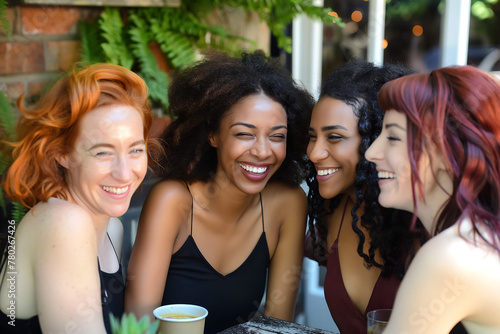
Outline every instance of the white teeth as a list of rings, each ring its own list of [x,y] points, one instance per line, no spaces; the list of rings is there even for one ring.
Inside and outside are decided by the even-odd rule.
[[[118,188],[112,187],[104,186],[102,187],[105,191],[110,192],[116,194],[122,194],[128,190],[128,186],[123,188]]]
[[[241,164],[239,164],[242,168],[250,172],[258,174],[261,174],[267,171],[267,167],[254,167]]]
[[[383,171],[385,172],[378,172],[378,178],[381,179],[395,179],[397,175],[391,172],[387,172]]]
[[[317,170],[317,175],[321,176],[328,175],[332,174],[338,171],[339,169],[340,168],[336,168],[332,169],[322,170]]]

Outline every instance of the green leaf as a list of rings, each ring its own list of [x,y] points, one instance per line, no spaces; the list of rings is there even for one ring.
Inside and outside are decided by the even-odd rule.
[[[208,47],[223,51],[237,57],[243,49],[250,49],[259,47],[256,42],[234,34],[221,26],[207,24],[207,16],[214,11],[219,11],[224,15],[227,10],[238,9],[257,14],[260,20],[266,23],[278,42],[279,46],[291,53],[291,37],[286,35],[285,29],[300,13],[329,24],[334,24],[328,13],[333,10],[314,5],[312,0],[183,0],[179,7],[105,8],[98,21],[101,40],[99,45],[105,61],[129,68],[141,75],[149,87],[151,100],[165,108],[168,104],[167,90],[168,86],[168,75],[158,69],[154,56],[148,47],[150,41],[158,42],[172,70],[186,67],[195,61],[199,50]],[[93,33],[85,26],[82,31],[88,38],[82,42],[83,58],[94,62],[93,54],[100,54],[93,50]],[[334,21],[340,28],[343,24],[339,18]]]
[[[120,65],[128,69],[131,69],[134,63],[134,59],[127,47],[128,44],[124,37],[123,24],[119,9],[107,7],[101,16],[99,22],[102,32],[102,37],[104,38],[105,42],[101,44],[103,50],[108,62]]]
[[[104,42],[101,35],[101,31],[99,25],[82,21],[80,21],[79,26],[81,41],[82,49],[81,60],[86,63],[91,64],[100,63],[105,61],[104,53],[100,43]]]
[[[155,320],[152,324],[150,323],[149,316],[145,315],[138,321],[133,313],[128,314],[123,314],[120,320],[116,318],[113,314],[110,314],[110,322],[112,334],[154,334],[157,332],[159,325],[159,321]]]
[[[148,86],[151,98],[155,101],[159,101],[164,110],[167,110],[168,106],[168,87],[169,83],[167,74],[159,68],[155,57],[149,47],[149,43],[152,39],[151,34],[148,29],[148,25],[145,20],[135,13],[130,16],[130,20],[136,25],[129,31],[132,43],[131,47],[133,54],[138,60],[140,67],[140,75],[145,81]]]
[[[12,202],[13,209],[12,209],[11,213],[12,219],[14,219],[16,223],[17,226],[27,212],[28,211],[21,203],[17,202]]]
[[[7,5],[8,5],[6,0],[0,0],[0,28],[2,28],[6,33],[9,37],[13,37],[11,35],[10,26],[6,16]]]

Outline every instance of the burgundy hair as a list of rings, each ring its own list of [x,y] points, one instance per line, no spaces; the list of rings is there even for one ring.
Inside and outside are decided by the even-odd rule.
[[[479,236],[499,252],[500,224],[500,83],[491,76],[471,66],[455,66],[435,70],[428,74],[415,74],[397,79],[384,85],[378,95],[379,104],[385,110],[393,109],[406,114],[408,122],[407,129],[408,147],[411,170],[414,205],[417,210],[415,188],[422,194],[423,184],[419,177],[418,163],[423,151],[430,148],[429,143],[446,159],[453,178],[453,192],[448,202],[444,206],[433,232],[438,233],[467,217],[471,218],[475,234]],[[483,235],[480,231],[487,231],[489,238]]]

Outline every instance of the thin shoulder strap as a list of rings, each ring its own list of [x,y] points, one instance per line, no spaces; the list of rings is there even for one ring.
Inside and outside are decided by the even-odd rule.
[[[108,233],[106,233],[108,238],[117,258],[119,265],[120,263],[120,259],[117,253],[113,243]]]
[[[261,210],[262,224],[263,232],[265,231],[264,228],[264,217],[263,208],[262,195],[263,194],[259,193],[260,201]]]
[[[7,271],[7,260],[8,256],[7,255],[8,243],[6,243],[4,252],[2,252],[2,257],[0,265],[0,271],[4,269],[3,274],[1,278],[0,285],[0,290],[1,290]],[[5,265],[5,269],[4,267]]]
[[[340,233],[344,219],[347,207],[347,206],[349,199],[346,199],[346,200],[343,210],[341,221],[339,225],[339,231],[338,229],[337,239],[340,234]]]
[[[193,228],[193,207],[194,203],[193,205],[194,200],[191,192],[187,183],[186,181],[185,185],[186,184],[187,189],[190,194],[192,199],[191,212],[191,233],[190,233],[192,236]]]

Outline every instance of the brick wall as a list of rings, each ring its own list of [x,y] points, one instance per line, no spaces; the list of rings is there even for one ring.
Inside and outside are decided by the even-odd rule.
[[[7,36],[4,30],[0,28],[0,91],[4,91],[13,103],[24,93],[27,102],[36,101],[45,91],[51,82],[76,61],[80,60],[81,43],[78,31],[78,21],[95,22],[104,7],[59,6],[39,5],[20,5],[8,7],[7,12],[7,18],[10,24],[11,36]],[[232,11],[228,21],[214,13],[211,23],[222,25],[237,34],[256,41],[260,48],[269,51],[270,35],[269,30],[265,24],[260,22],[256,14],[247,14],[240,11]]]
[[[95,20],[102,10],[102,7],[77,7],[37,5],[33,6],[12,6],[7,9],[7,18],[10,24],[11,35],[10,37],[0,28],[0,90],[6,93],[12,101],[18,98],[21,94],[25,94],[27,101],[36,100],[44,91],[48,83],[70,67],[72,63],[80,59],[80,50],[81,46],[77,29],[79,20],[90,21]]]

